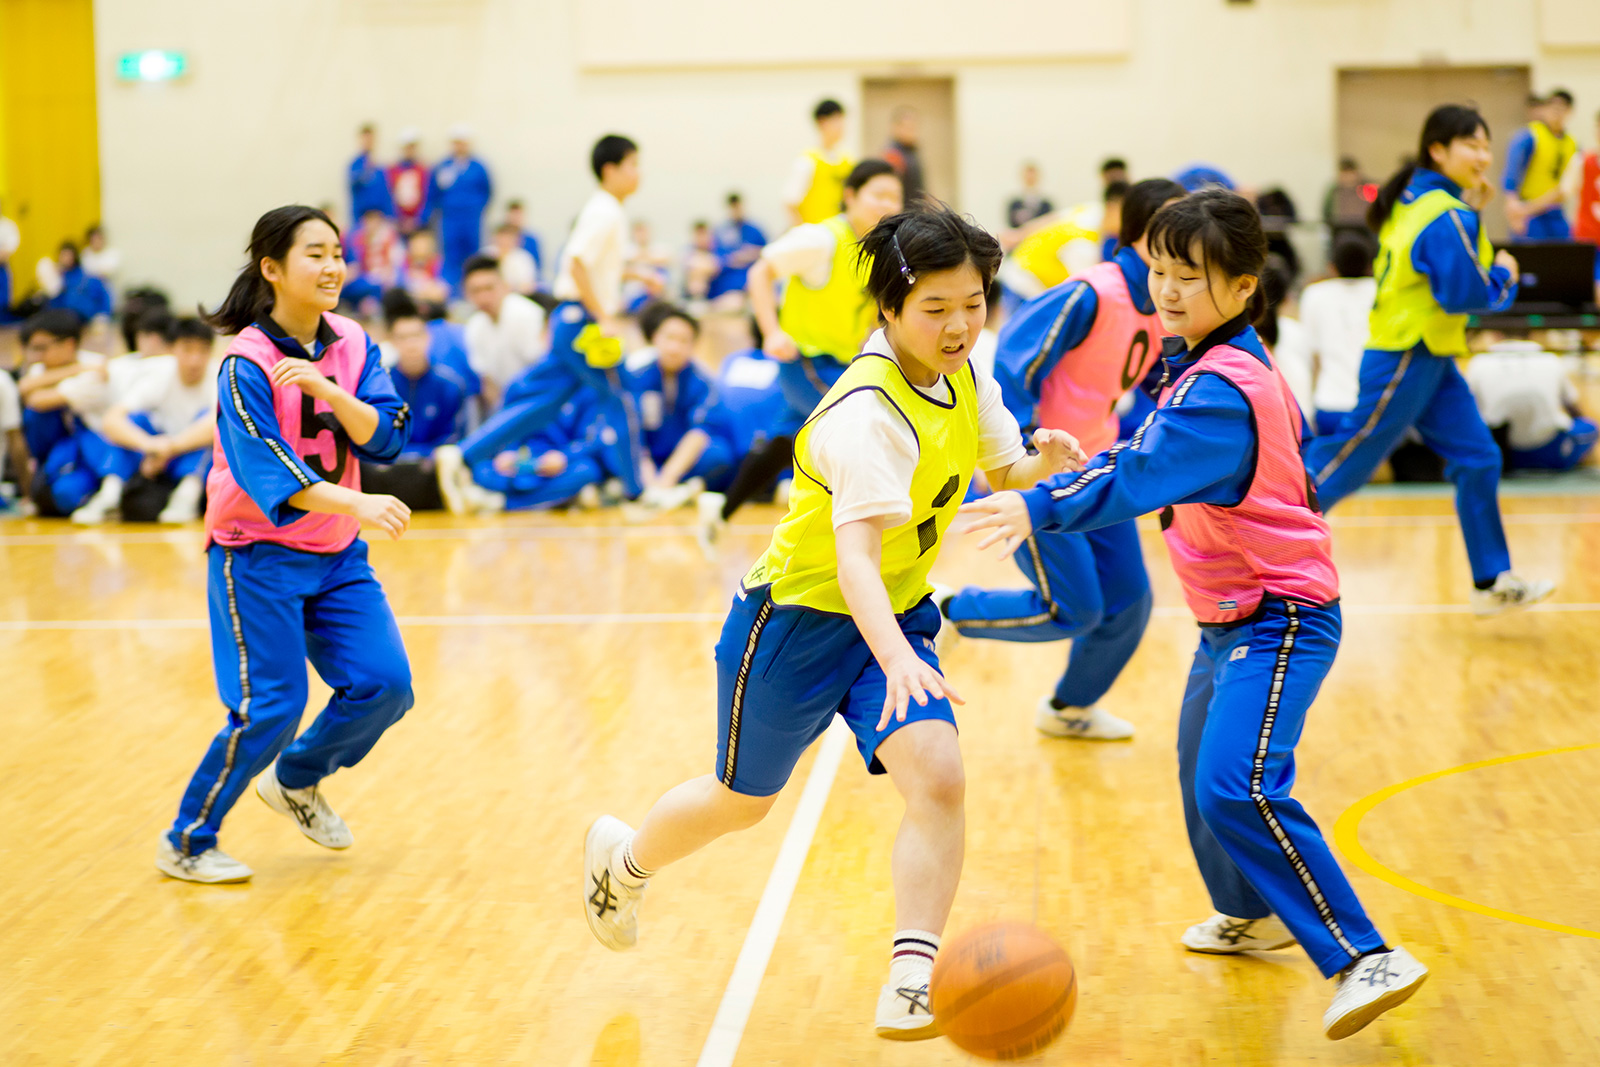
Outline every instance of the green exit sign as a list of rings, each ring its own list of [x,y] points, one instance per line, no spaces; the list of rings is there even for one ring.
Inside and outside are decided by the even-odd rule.
[[[123,54],[118,60],[118,76],[120,80],[154,82],[173,80],[181,76],[186,72],[187,64],[185,55],[179,52],[158,50],[148,50]]]

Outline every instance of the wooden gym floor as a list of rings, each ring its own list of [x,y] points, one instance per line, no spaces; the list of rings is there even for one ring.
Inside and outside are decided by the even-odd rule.
[[[223,718],[212,683],[199,532],[0,523],[0,1064],[401,1064],[680,1065],[699,1059],[813,763],[809,755],[767,823],[671,869],[649,890],[639,951],[615,956],[593,942],[578,911],[583,828],[602,811],[636,821],[659,792],[713,763],[713,646],[733,583],[763,544],[774,510],[744,513],[720,564],[703,562],[682,513],[630,528],[611,516],[524,516],[469,522],[423,517],[406,541],[372,547],[414,662],[418,705],[361,766],[330,779],[326,790],[358,837],[349,853],[322,852],[247,793],[225,826],[222,845],[258,871],[247,887],[201,887],[162,879],[151,860],[187,776]],[[1363,493],[1334,515],[1346,610],[1346,641],[1301,745],[1299,794],[1332,836],[1379,928],[1429,963],[1434,978],[1411,1003],[1351,1040],[1331,1045],[1319,1031],[1330,988],[1297,950],[1234,959],[1186,955],[1177,936],[1211,911],[1187,850],[1175,780],[1174,723],[1196,629],[1185,615],[1153,524],[1144,537],[1159,606],[1146,640],[1108,705],[1140,726],[1133,744],[1098,745],[1041,739],[1030,726],[1035,703],[1061,670],[1067,646],[959,642],[944,663],[969,702],[960,716],[970,783],[968,861],[950,930],[1001,917],[1035,920],[1064,942],[1081,973],[1078,1017],[1044,1063],[1101,1064],[1594,1064],[1600,1052],[1600,844],[1594,825],[1600,766],[1600,495],[1536,490],[1504,498],[1518,568],[1562,583],[1552,603],[1524,615],[1481,623],[1466,613],[1466,566],[1448,497]],[[893,925],[887,851],[900,808],[888,781],[868,778],[851,748],[838,768],[761,982],[734,982],[753,1005],[736,1056],[706,1063],[939,1065],[970,1062],[946,1041],[903,1046],[875,1039],[870,1023]],[[1016,570],[953,543],[935,573],[946,582],[1017,583]]]

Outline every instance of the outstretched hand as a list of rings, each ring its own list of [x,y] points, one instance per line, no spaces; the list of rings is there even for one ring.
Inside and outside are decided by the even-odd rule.
[[[1089,458],[1084,452],[1076,438],[1064,430],[1040,427],[1033,435],[1033,442],[1039,454],[1048,465],[1052,474],[1082,471]]]
[[[1005,491],[964,504],[958,511],[958,520],[964,523],[961,532],[970,534],[988,531],[976,547],[981,551],[997,544],[1001,546],[1001,559],[1009,558],[1014,552],[1033,532],[1032,520],[1021,492]]]

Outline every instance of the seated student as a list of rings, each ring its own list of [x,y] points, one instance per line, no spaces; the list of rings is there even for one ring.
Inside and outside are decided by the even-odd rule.
[[[503,452],[473,468],[473,510],[481,514],[510,510],[540,509],[560,506],[575,501],[585,508],[597,507],[601,499],[599,483],[617,474],[607,465],[618,435],[606,422],[596,392],[587,386],[560,408],[555,421],[545,426],[519,448]]]
[[[137,337],[139,324],[146,311],[156,308],[167,310],[170,315],[170,301],[165,293],[152,287],[138,287],[124,293],[118,318],[119,331],[126,351],[132,351],[138,347]]]
[[[694,306],[703,308],[709,300],[712,281],[722,271],[722,264],[714,248],[714,239],[709,223],[704,220],[697,220],[692,224],[690,245],[685,254],[682,266],[684,298]]]
[[[528,368],[542,359],[548,346],[545,334],[546,315],[542,307],[528,298],[512,291],[502,275],[499,262],[492,257],[481,253],[468,258],[463,267],[463,293],[476,309],[465,328],[468,363],[481,380],[480,391],[486,412],[497,408],[508,385]]]
[[[458,441],[465,431],[467,388],[450,367],[435,364],[431,357],[434,339],[416,304],[401,291],[392,291],[383,299],[389,338],[380,348],[397,396],[409,407],[411,435],[398,457],[391,464],[361,463],[362,484],[370,491],[395,496],[414,511],[442,509],[432,455],[439,446]]]
[[[101,366],[104,357],[79,350],[84,321],[74,312],[63,308],[47,308],[26,319],[20,334],[26,369],[17,387],[23,406],[23,429],[27,447],[35,461],[33,479],[27,490],[43,516],[69,515],[95,492],[100,480],[83,454],[84,435],[90,433],[62,390],[62,385]]]
[[[1527,341],[1502,341],[1470,359],[1464,374],[1485,423],[1493,430],[1505,456],[1505,469],[1572,470],[1593,450],[1600,435],[1595,422],[1584,416],[1578,405],[1578,391],[1567,372],[1564,359]]]
[[[683,478],[713,479],[721,476],[725,470],[710,464],[720,461],[713,455],[702,456],[688,471],[676,472],[669,483],[661,478],[659,467],[672,457],[685,435],[691,430],[696,412],[711,398],[711,386],[702,370],[693,363],[693,350],[699,338],[699,322],[677,305],[658,300],[644,307],[638,322],[648,345],[628,359],[626,380],[639,412],[642,447],[640,480],[644,490],[643,503],[650,506],[664,506],[663,492],[677,487]],[[692,492],[675,493],[673,506],[688,500]]]
[[[715,304],[735,310],[743,305],[749,270],[760,256],[767,242],[766,234],[745,216],[741,195],[734,191],[727,196],[728,218],[713,231],[712,250],[719,260],[720,270],[711,280],[707,297]]]
[[[103,521],[119,505],[124,521],[157,521],[170,524],[190,522],[200,517],[205,477],[209,470],[215,430],[217,400],[215,375],[210,370],[215,337],[213,329],[197,318],[182,318],[172,326],[172,354],[147,360],[130,388],[104,414],[101,434],[110,444],[100,498],[108,485],[118,485],[117,502],[93,510],[90,503],[74,512],[73,521],[83,525]]]
[[[498,261],[502,277],[512,292],[528,298],[538,289],[539,274],[537,261],[522,243],[524,235],[517,225],[507,222],[496,228],[492,245],[484,251]]]
[[[397,227],[380,208],[370,208],[361,216],[360,227],[349,235],[347,281],[341,297],[368,318],[376,313],[383,292],[399,283],[405,257]]]
[[[635,220],[631,227],[629,241],[625,248],[622,292],[623,310],[630,314],[639,311],[645,304],[666,294],[669,281],[669,270],[672,259],[669,250],[654,242],[650,224],[644,220]]]
[[[1314,384],[1315,431],[1319,436],[1333,433],[1357,403],[1361,361],[1370,335],[1369,320],[1378,285],[1373,276],[1373,241],[1366,234],[1346,233],[1335,239],[1330,257],[1336,276],[1307,286],[1300,296],[1300,321],[1304,327],[1313,362]]]
[[[437,240],[431,231],[421,228],[408,238],[403,287],[418,303],[430,303],[443,306],[448,304],[451,294],[449,286],[442,277],[443,259],[439,251]]]
[[[536,278],[543,278],[543,261],[541,245],[537,236],[527,226],[523,201],[514,199],[508,202],[506,206],[505,224],[514,227],[518,233],[520,246],[530,254],[534,264]]]
[[[50,278],[58,284],[42,285],[51,295],[47,306],[72,310],[88,323],[98,318],[109,319],[112,313],[112,297],[109,289],[102,280],[87,273],[81,265],[77,245],[67,240],[60,247],[53,272],[43,271],[40,279]]]

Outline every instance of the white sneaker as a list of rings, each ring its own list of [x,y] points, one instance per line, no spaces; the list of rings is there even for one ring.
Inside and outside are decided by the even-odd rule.
[[[453,515],[461,516],[469,514],[471,509],[464,487],[470,485],[471,479],[459,446],[446,444],[436,449],[434,455],[436,474],[441,495],[447,509]]]
[[[774,503],[783,508],[788,508],[792,492],[793,479],[785,477],[779,480],[776,484],[774,494]]]
[[[120,507],[123,479],[112,475],[104,478],[96,493],[87,501],[72,513],[71,520],[76,525],[98,525],[104,523]]]
[[[252,869],[215,847],[195,856],[183,856],[163,834],[159,845],[155,865],[163,873],[176,879],[205,884],[237,883],[247,881],[254,875]]]
[[[1483,619],[1529,607],[1549,597],[1554,591],[1555,583],[1545,580],[1530,582],[1510,571],[1505,571],[1498,576],[1493,587],[1486,590],[1473,589],[1471,596],[1471,603],[1474,614]]]
[[[589,827],[585,842],[583,897],[586,918],[592,933],[604,945],[615,952],[634,948],[638,939],[638,908],[646,888],[626,885],[612,873],[612,859],[618,847],[632,835],[632,828],[617,818],[607,815],[599,818]]]
[[[507,499],[505,494],[485,489],[469,481],[464,488],[466,501],[472,514],[481,515],[501,514],[506,509]]]
[[[1051,696],[1042,697],[1037,709],[1035,724],[1039,732],[1051,737],[1093,740],[1128,740],[1135,734],[1135,725],[1106,711],[1097,705],[1090,708],[1053,708]]]
[[[1355,1034],[1386,1012],[1406,1001],[1418,990],[1428,977],[1428,969],[1401,946],[1389,951],[1366,956],[1341,972],[1333,1001],[1324,1016],[1325,1035],[1331,1040],[1339,1040]]]
[[[272,809],[293,819],[303,834],[318,844],[330,849],[339,850],[349,848],[353,843],[353,836],[345,823],[330,807],[317,786],[293,790],[283,787],[277,778],[275,762],[257,778],[255,785],[258,796]]]
[[[594,483],[589,483],[582,487],[575,498],[575,505],[579,510],[590,511],[598,509],[601,505],[600,487]]]
[[[182,524],[194,521],[200,517],[200,505],[203,489],[203,483],[198,475],[190,475],[181,479],[170,495],[168,503],[158,515],[158,521],[163,524]]]
[[[726,502],[725,494],[710,492],[702,492],[696,502],[697,513],[696,540],[707,559],[713,561],[717,559],[719,543],[726,533],[728,522],[721,514]]]
[[[621,479],[613,477],[603,483],[600,490],[602,503],[609,506],[618,504],[627,498],[626,489]]]
[[[1296,938],[1275,915],[1260,919],[1238,919],[1218,913],[1200,924],[1189,927],[1180,939],[1183,946],[1191,951],[1210,954],[1233,954],[1248,951],[1267,951],[1285,948],[1296,944]]]
[[[881,989],[875,1017],[875,1031],[877,1036],[890,1040],[913,1041],[930,1039],[939,1036],[940,1031],[931,1011],[929,995],[929,974],[923,973],[914,975],[901,985],[884,985]]]
[[[931,596],[934,603],[939,609],[942,617],[949,618],[945,614],[946,605],[959,591],[953,587],[947,586],[937,583],[930,583],[934,589]]]

